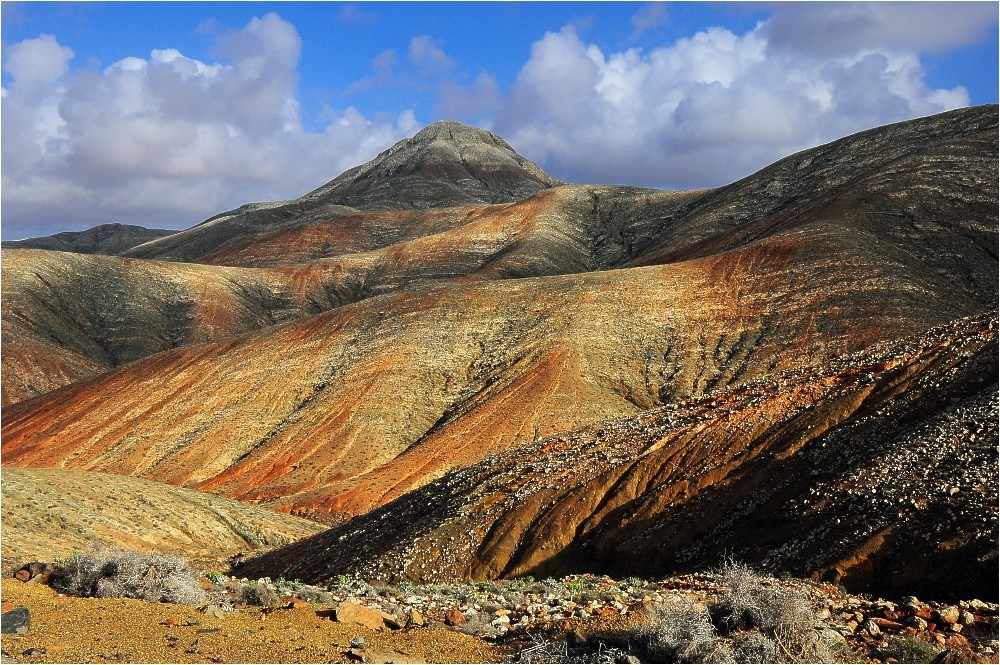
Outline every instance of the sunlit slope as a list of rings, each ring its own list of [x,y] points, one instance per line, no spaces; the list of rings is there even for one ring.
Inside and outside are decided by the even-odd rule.
[[[2,473],[3,523],[3,560],[6,565],[70,555],[74,552],[85,552],[97,545],[221,560],[242,551],[283,545],[316,533],[323,528],[316,523],[224,498],[142,479],[70,469],[36,469],[3,467]]]
[[[959,289],[948,289],[911,263],[909,254],[870,235],[842,233],[838,226],[818,223],[720,255],[662,266],[497,282],[409,287],[292,323],[219,342],[171,350],[4,410],[4,464],[107,470],[206,489],[253,501],[274,501],[286,509],[337,516],[361,513],[454,467],[469,464],[501,449],[607,417],[621,415],[738,384],[772,371],[813,363],[984,309]]]

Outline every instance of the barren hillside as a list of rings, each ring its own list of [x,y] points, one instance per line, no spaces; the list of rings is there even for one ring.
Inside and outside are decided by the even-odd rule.
[[[3,467],[2,472],[3,531],[3,562],[5,566],[30,561],[50,561],[53,557],[88,551],[96,544],[197,558],[220,560],[240,552],[286,544],[316,533],[323,528],[318,524],[224,498],[141,479],[80,470]]]
[[[942,598],[976,594],[996,596],[997,490],[997,322],[994,314],[967,319],[818,366],[794,370],[625,419],[610,420],[511,450],[447,476],[349,523],[250,562],[239,574],[297,577],[316,582],[350,572],[367,578],[428,581],[557,575],[585,571],[657,577],[705,568],[725,555],[758,562],[777,573],[786,571],[888,595],[910,593]]]

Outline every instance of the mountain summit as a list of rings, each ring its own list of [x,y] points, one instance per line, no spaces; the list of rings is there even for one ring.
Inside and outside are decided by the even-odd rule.
[[[330,182],[302,198],[310,200],[321,200],[362,209],[423,208],[510,202],[521,200],[539,191],[562,183],[548,175],[537,165],[521,156],[504,140],[491,132],[455,121],[439,121],[424,128],[411,138],[402,140],[367,163],[349,170]]]
[[[454,121],[440,121],[430,125],[410,138],[401,140],[369,162],[346,171],[328,183],[294,200],[253,203],[213,216],[204,222],[170,237],[148,243],[127,252],[131,257],[191,262],[215,251],[242,235],[286,231],[317,222],[322,223],[361,211],[416,210],[517,202],[538,192],[564,183],[548,175],[538,166],[520,155],[505,141],[491,132]]]

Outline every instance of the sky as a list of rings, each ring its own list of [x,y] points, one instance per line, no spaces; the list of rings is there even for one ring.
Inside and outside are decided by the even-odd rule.
[[[998,2],[718,2],[639,3],[621,2],[4,2],[0,4],[2,63],[0,126],[0,238],[11,240],[117,222],[156,228],[185,228],[246,202],[297,198],[438,119],[454,119],[490,129],[556,178],[576,183],[625,184],[674,189],[713,187],[733,182],[787,155],[875,126],[967,106],[998,102]]]

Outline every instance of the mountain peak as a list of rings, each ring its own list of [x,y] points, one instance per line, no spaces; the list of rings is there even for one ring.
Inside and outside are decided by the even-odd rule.
[[[490,131],[453,120],[441,120],[428,125],[419,131],[410,139],[403,140],[408,142],[423,143],[438,140],[443,140],[463,145],[470,145],[478,143],[500,146],[515,153],[513,148],[497,135]]]
[[[431,123],[411,137],[400,141],[367,163],[349,170],[302,198],[366,209],[397,208],[429,208],[519,201],[537,192],[564,183],[550,176],[534,163],[520,155],[504,140],[490,131],[451,120]]]

